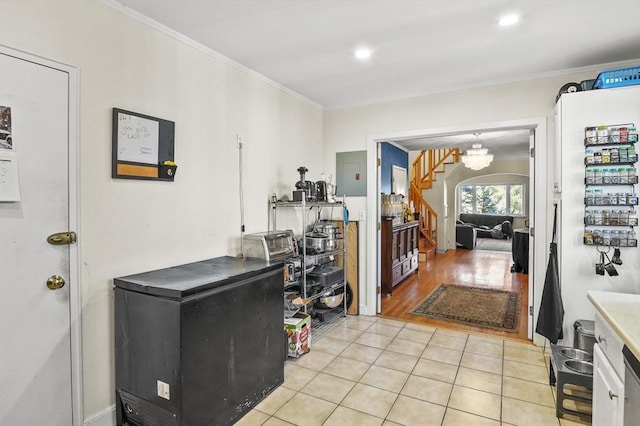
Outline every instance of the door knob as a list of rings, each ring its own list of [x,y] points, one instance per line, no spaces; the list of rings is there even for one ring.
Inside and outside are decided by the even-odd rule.
[[[56,233],[51,235],[47,238],[47,242],[52,245],[66,245],[75,243],[77,239],[76,233],[72,231],[68,232],[64,232]]]
[[[58,275],[52,275],[47,281],[47,287],[51,290],[56,290],[61,288],[65,285],[65,281],[64,278]]]

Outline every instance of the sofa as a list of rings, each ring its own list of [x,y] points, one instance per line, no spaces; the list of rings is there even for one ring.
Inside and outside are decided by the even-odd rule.
[[[471,250],[475,248],[476,244],[477,232],[476,228],[475,228],[470,225],[460,224],[456,224],[456,246],[465,248]]]
[[[456,223],[456,235],[459,234],[457,230],[458,226],[469,226],[475,229],[477,238],[485,238],[510,239],[513,234],[513,216],[507,215],[479,214],[465,213],[461,213],[459,219]]]

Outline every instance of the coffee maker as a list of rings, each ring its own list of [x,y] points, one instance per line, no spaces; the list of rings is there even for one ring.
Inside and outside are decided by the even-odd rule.
[[[327,185],[326,181],[322,180],[315,182],[316,188],[316,197],[317,201],[321,202],[325,202],[328,200]]]

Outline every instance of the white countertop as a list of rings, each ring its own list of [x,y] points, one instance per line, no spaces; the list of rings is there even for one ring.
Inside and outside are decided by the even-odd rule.
[[[597,310],[610,325],[636,357],[640,360],[640,295],[600,291],[588,291],[587,296]]]

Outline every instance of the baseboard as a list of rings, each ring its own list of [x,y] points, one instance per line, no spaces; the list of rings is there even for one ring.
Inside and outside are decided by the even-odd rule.
[[[92,416],[85,420],[84,425],[87,426],[115,426],[116,424],[115,405],[114,405]]]
[[[359,304],[359,315],[364,316],[376,316],[376,313],[369,313],[369,312],[366,305],[361,304],[360,306]]]

